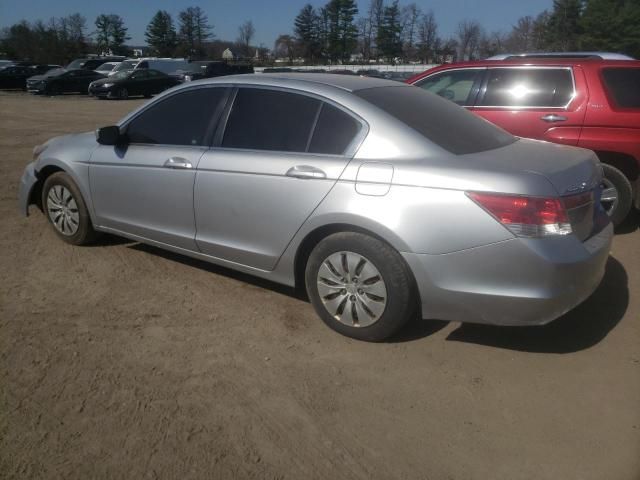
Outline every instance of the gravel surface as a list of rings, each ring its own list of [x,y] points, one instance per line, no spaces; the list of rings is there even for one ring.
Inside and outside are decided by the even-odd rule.
[[[36,208],[28,219],[20,216],[16,203],[18,182],[34,146],[57,134],[89,130],[114,122],[143,101],[102,101],[76,96],[44,98],[17,93],[0,93],[0,176],[4,183],[0,200],[0,477],[58,479],[216,478],[287,479],[577,479],[638,480],[640,473],[640,234],[636,215],[616,235],[604,282],[587,302],[546,327],[504,328],[432,321],[415,322],[402,336],[386,344],[367,344],[344,338],[325,327],[306,300],[289,289],[143,245],[109,236],[93,247],[73,247],[59,241]]]

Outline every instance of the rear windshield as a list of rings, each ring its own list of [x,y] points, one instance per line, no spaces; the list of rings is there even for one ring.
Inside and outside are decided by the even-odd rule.
[[[607,90],[617,106],[623,108],[640,108],[640,68],[605,68],[603,71],[604,82]]]
[[[456,155],[468,154],[500,148],[514,142],[516,138],[499,128],[445,99],[416,87],[379,87],[360,90],[353,93],[373,104],[420,133],[429,140],[444,149]]]

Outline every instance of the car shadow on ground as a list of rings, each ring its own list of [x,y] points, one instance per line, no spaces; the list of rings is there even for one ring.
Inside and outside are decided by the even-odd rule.
[[[512,327],[472,324],[463,324],[449,334],[446,339],[452,341],[471,343],[518,351],[544,353],[571,353],[589,348],[600,342],[623,318],[629,303],[628,281],[625,269],[614,257],[610,256],[602,282],[593,295],[580,305],[560,318],[544,326]],[[103,246],[124,244],[133,249],[162,257],[169,260],[230,278],[308,303],[308,297],[303,290],[290,287],[244,273],[148,245],[109,235],[105,235],[98,244]],[[446,327],[451,322],[438,320],[423,320],[416,318],[397,334],[386,341],[390,343],[400,343],[418,340],[432,335]]]
[[[622,224],[621,224],[614,230],[617,235],[621,234],[625,234],[634,233],[635,231],[640,229],[640,211],[633,208],[629,214]]]
[[[623,318],[628,306],[629,298],[627,275],[623,265],[610,255],[602,282],[593,295],[580,305],[555,321],[543,326],[519,327],[511,327],[471,324],[463,324],[448,335],[446,340],[478,344],[519,351],[542,353],[571,353],[589,348],[599,343]]]

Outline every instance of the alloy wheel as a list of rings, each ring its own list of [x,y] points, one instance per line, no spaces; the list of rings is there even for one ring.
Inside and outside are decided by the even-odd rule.
[[[618,196],[618,192],[616,188],[612,182],[608,178],[603,178],[601,185],[602,190],[601,197],[601,202],[606,213],[611,216],[615,210],[618,204],[619,200]]]
[[[378,321],[384,312],[387,304],[387,289],[383,278],[376,266],[368,259],[356,253],[347,251],[342,251],[331,254],[323,261],[317,275],[317,287],[320,298],[324,306],[331,316],[343,324],[353,327],[366,327],[372,325]]]
[[[80,220],[79,212],[77,204],[70,191],[65,187],[61,185],[54,185],[49,191],[47,198],[47,212],[50,219],[57,231],[66,236],[72,236],[78,231]]]

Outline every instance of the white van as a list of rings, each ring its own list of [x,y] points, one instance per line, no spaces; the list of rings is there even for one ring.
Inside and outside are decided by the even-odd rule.
[[[109,75],[111,75],[120,71],[142,69],[152,69],[157,70],[169,75],[175,74],[177,71],[182,70],[182,71],[189,70],[189,62],[184,59],[161,58],[149,57],[148,58],[128,59],[121,62]]]

